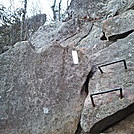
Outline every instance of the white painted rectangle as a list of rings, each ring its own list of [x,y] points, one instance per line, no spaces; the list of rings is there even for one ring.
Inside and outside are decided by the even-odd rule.
[[[72,56],[74,64],[78,64],[79,60],[78,59],[78,54],[76,50],[72,50]]]

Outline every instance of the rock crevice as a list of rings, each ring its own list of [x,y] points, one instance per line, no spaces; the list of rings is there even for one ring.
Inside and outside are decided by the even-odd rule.
[[[117,41],[118,39],[122,39],[126,37],[132,33],[133,31],[134,33],[134,30],[129,30],[131,31],[127,31],[127,32],[116,35],[113,35],[109,37],[108,38],[109,41]]]
[[[92,29],[94,25],[94,22],[93,24],[92,22],[91,27],[88,32],[87,34],[86,34],[82,37],[81,37],[75,46],[75,47],[79,46],[80,42],[88,36],[92,30]]]

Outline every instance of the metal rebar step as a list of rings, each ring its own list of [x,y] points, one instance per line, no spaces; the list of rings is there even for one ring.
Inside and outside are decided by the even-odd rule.
[[[123,98],[122,89],[123,88],[118,88],[114,89],[110,89],[106,91],[99,92],[91,94],[90,96],[93,107],[95,107],[95,102],[94,104],[93,96],[107,93],[120,90],[120,98],[122,99]]]
[[[124,64],[125,69],[127,69],[127,65],[125,60],[124,59],[120,60],[112,62],[98,66],[98,68],[102,74],[103,72],[101,68],[105,66],[106,66],[120,62],[123,62]]]
[[[94,106],[95,108],[95,105],[93,97],[94,96],[101,94],[103,94],[111,92],[120,90],[120,98],[122,99],[123,98],[122,89],[123,88],[117,88],[115,89],[110,89],[106,91],[99,92],[91,94],[90,96],[93,108]],[[120,62],[123,62],[124,64],[125,69],[127,69],[127,65],[125,60],[123,59],[120,60],[108,63],[98,66],[98,70],[99,69],[101,73],[103,73],[102,68],[102,67],[106,66]]]

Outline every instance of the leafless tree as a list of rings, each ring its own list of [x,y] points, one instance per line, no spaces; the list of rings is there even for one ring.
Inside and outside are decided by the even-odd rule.
[[[58,9],[59,15],[59,22],[61,19],[61,4],[62,0],[60,0],[59,5],[59,11]]]
[[[53,19],[56,20],[56,12],[57,12],[55,8],[56,8],[56,0],[54,0],[53,6],[51,7],[53,12]]]
[[[67,9],[69,5],[69,0],[67,0]]]
[[[23,40],[25,39],[24,34],[25,36],[25,22],[27,10],[27,0],[24,0],[24,8],[22,10],[22,16],[21,29],[20,39]]]
[[[53,4],[51,8],[52,8],[53,13],[53,17],[54,21],[59,20],[60,21],[62,17],[63,13],[62,15],[62,11],[64,11],[68,9],[69,5],[71,1],[72,0],[66,0],[66,5],[67,3],[66,7],[67,7],[65,10],[62,6],[61,8],[62,4],[60,4],[64,1],[62,0],[58,0],[60,1],[55,0],[51,1],[53,2]],[[60,3],[57,3],[58,2]],[[66,12],[67,14],[67,11]]]

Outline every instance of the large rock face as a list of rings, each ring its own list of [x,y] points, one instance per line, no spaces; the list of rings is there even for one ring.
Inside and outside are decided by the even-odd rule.
[[[134,10],[129,10],[120,15],[107,19],[103,24],[103,32],[104,32],[107,39],[111,40],[115,40],[119,38],[124,38],[125,34],[127,35],[128,34],[132,33],[134,30]],[[124,33],[124,37],[123,35]]]
[[[104,67],[102,67],[102,69],[104,73],[102,74],[98,69],[97,71],[92,78],[89,83],[89,94],[86,99],[81,118],[81,125],[83,129],[85,132],[98,133],[107,127],[124,118],[129,114],[133,112],[134,108],[134,89],[133,91],[134,85],[134,72],[133,68],[134,58],[134,44],[133,46],[134,40],[134,33],[125,38],[118,41],[112,44],[112,45],[105,49],[96,53],[91,57],[93,60],[94,64],[103,63],[108,63],[122,59],[125,59],[127,64],[127,71],[124,67],[124,63],[120,62],[115,64]],[[92,106],[90,95],[94,93],[97,93],[102,91],[106,91],[111,89],[120,88],[120,86],[123,90],[123,97],[124,98],[120,99],[120,92],[118,91],[96,96],[94,96],[95,107]]]
[[[64,48],[56,44],[41,52],[37,53],[33,50],[27,42],[23,42],[15,45],[15,47],[0,56],[1,74],[0,93],[1,107],[0,111],[1,115],[0,119],[0,133],[20,133],[35,134],[39,133],[48,134],[59,134],[63,133],[66,134],[70,134],[75,133],[78,124],[83,102],[84,100],[84,96],[80,96],[80,92],[85,79],[84,75],[85,75],[90,66],[85,66],[85,59],[83,54],[79,52],[79,65],[74,65],[72,59],[71,52],[71,48]]]
[[[48,26],[43,26],[32,36],[30,41],[22,42],[17,43],[13,48],[0,55],[0,126],[0,133],[5,134],[75,134],[80,134],[79,128],[84,133],[99,133],[107,127],[124,118],[129,114],[134,111],[134,72],[133,68],[134,64],[134,35],[133,18],[134,0],[88,0],[84,1],[78,0],[72,0],[71,4],[68,10],[70,14],[68,21],[63,23],[55,24],[51,24]],[[115,92],[100,96],[94,98],[96,106],[92,106],[90,98],[90,94],[110,89],[116,88],[117,87],[122,87],[123,91],[123,98],[119,99],[119,92]],[[122,62],[101,68],[104,72],[103,74],[97,69],[99,64],[100,65],[125,58],[128,69],[125,70]],[[79,64],[75,65],[72,58],[72,50],[77,48],[79,59]],[[85,100],[85,93],[89,94]]]
[[[97,18],[101,19],[117,15],[122,13],[128,10],[128,9],[132,9],[134,8],[134,4],[133,0],[87,0],[83,1],[79,0],[72,0],[71,3],[71,4],[69,8],[70,14],[72,11],[74,15],[78,16],[78,15],[82,17],[87,16],[91,17],[92,18]]]
[[[89,15],[87,16],[94,18],[99,18],[99,19],[103,18],[106,14],[105,10],[104,8],[107,3],[107,0],[87,0],[83,1],[79,0],[72,0],[71,4],[69,9],[71,9],[68,11],[73,12],[73,14],[77,16],[78,14],[81,18],[82,17]]]
[[[115,134],[123,134],[121,133],[128,134],[133,134],[134,126],[134,119],[133,121],[134,117],[134,113],[133,113],[128,116],[128,117],[121,121],[119,123],[112,126],[106,130],[105,131],[104,133]]]

